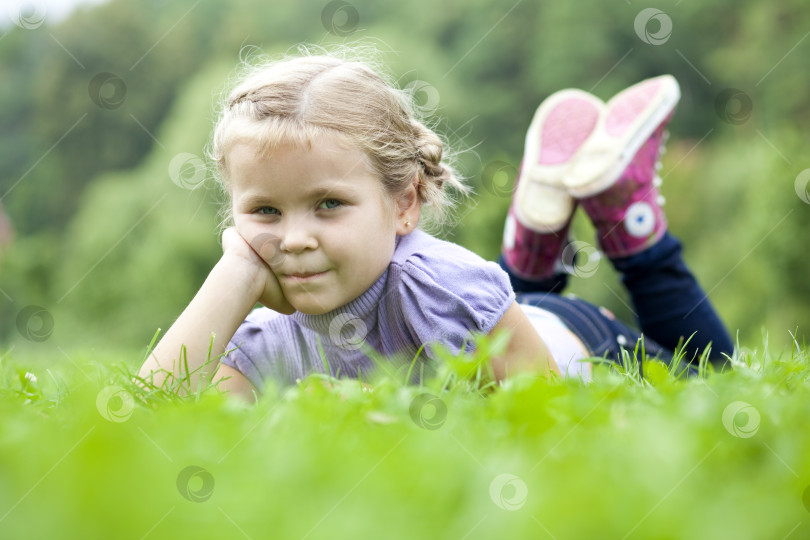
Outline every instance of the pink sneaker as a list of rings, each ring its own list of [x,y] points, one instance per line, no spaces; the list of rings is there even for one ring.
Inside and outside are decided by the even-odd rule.
[[[602,117],[593,135],[578,154],[576,160],[565,180],[565,186],[571,195],[577,197],[596,228],[597,240],[603,252],[610,258],[625,257],[639,252],[656,243],[666,231],[667,223],[661,207],[663,201],[657,189],[661,182],[657,172],[660,167],[659,159],[667,136],[665,128],[680,97],[680,91],[676,80],[670,74],[643,81],[620,92],[607,103]]]
[[[568,232],[577,202],[567,191],[563,182],[574,157],[594,130],[604,107],[603,102],[589,93],[575,89],[565,89],[552,94],[537,109],[527,133],[524,154],[504,230],[503,255],[508,266],[519,278],[530,280],[540,280],[551,276],[562,268],[561,254],[568,240]]]

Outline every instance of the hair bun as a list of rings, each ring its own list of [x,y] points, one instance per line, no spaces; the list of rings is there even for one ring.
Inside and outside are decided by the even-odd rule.
[[[440,186],[453,174],[442,162],[444,147],[442,142],[438,136],[433,132],[420,123],[414,123],[417,130],[417,158],[421,164],[426,175],[432,177],[431,180],[437,182]]]
[[[433,224],[440,225],[446,223],[448,216],[442,211],[451,199],[446,187],[452,186],[458,194],[467,194],[469,190],[465,185],[460,182],[454,169],[444,161],[444,145],[440,137],[433,131],[417,120],[412,118],[411,122],[416,150],[415,157],[419,165],[418,184],[418,193],[422,203],[430,207]]]

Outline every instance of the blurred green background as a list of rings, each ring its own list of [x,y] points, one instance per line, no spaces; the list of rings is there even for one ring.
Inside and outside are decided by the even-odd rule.
[[[508,1],[315,2],[114,0],[103,5],[80,8],[63,20],[52,20],[34,4],[0,14],[0,200],[13,226],[15,240],[0,253],[0,345],[15,356],[60,361],[76,350],[143,351],[158,328],[166,329],[186,306],[220,254],[217,232],[218,189],[205,176],[204,150],[214,120],[215,102],[242,55],[291,53],[301,41],[328,46],[360,40],[377,44],[394,80],[415,91],[417,100],[458,153],[458,166],[478,194],[460,212],[459,224],[440,233],[490,259],[497,257],[511,186],[522,154],[524,134],[535,108],[548,94],[566,87],[583,88],[604,99],[644,78],[671,72],[681,83],[682,99],[673,121],[662,173],[670,227],[685,242],[685,258],[741,344],[761,344],[763,331],[779,348],[806,337],[810,292],[807,275],[810,161],[805,150],[810,100],[806,59],[810,50],[810,13],[803,0],[774,3],[722,0],[710,2],[556,2]],[[627,296],[607,260],[602,259],[595,274],[572,279],[571,291],[632,321]],[[575,222],[576,235],[585,242],[595,242],[582,215]]]

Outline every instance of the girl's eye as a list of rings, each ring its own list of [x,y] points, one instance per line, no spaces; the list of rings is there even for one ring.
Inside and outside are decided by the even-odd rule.
[[[323,201],[320,205],[322,207],[328,209],[332,209],[336,208],[342,204],[341,202],[335,199],[328,199]]]
[[[279,213],[278,210],[272,207],[261,207],[256,210],[256,213],[264,215],[275,215]]]

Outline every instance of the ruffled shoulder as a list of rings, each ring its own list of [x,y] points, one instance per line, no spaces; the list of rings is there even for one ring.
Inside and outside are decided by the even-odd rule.
[[[418,230],[400,239],[389,269],[389,279],[397,280],[398,297],[404,322],[412,336],[419,345],[440,342],[449,347],[454,353],[458,353],[472,332],[487,334],[491,331],[515,299],[508,276],[498,264],[486,260],[457,244],[437,239]]]

